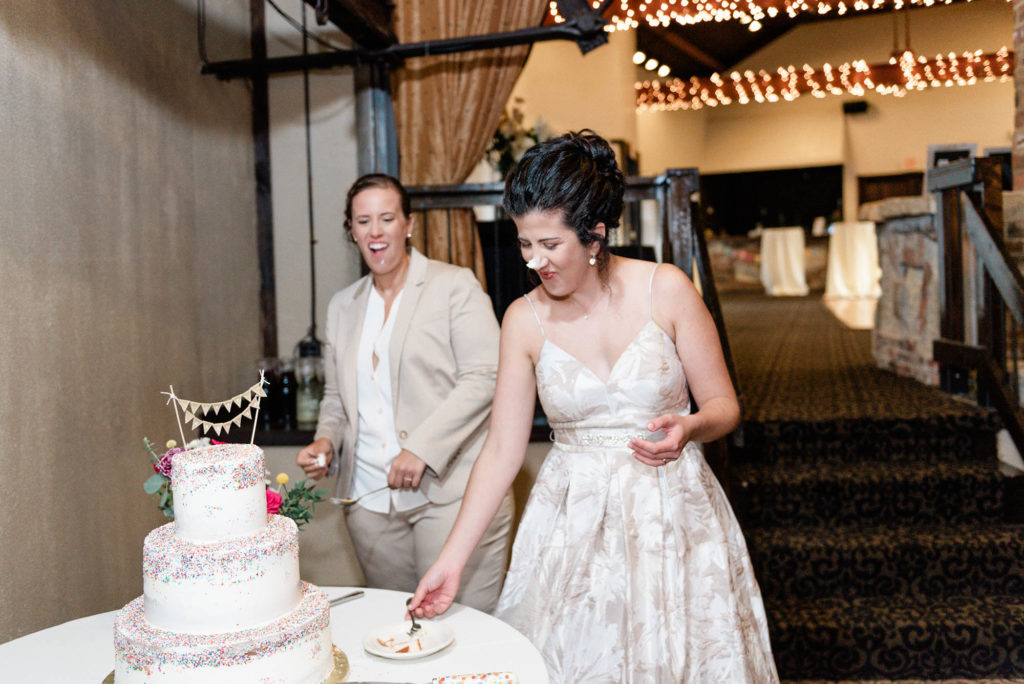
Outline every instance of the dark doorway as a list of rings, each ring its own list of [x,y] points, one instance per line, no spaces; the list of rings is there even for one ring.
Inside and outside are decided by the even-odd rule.
[[[816,217],[821,216],[832,222],[842,215],[842,165],[716,174],[702,174],[700,178],[701,200],[701,215],[704,227],[722,235],[743,235],[758,227],[802,226],[809,232]]]

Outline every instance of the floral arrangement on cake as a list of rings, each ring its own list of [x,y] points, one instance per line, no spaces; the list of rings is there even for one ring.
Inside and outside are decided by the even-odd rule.
[[[315,484],[306,479],[302,479],[289,488],[288,484],[290,479],[286,473],[279,473],[275,479],[279,491],[270,488],[268,481],[266,490],[267,514],[277,514],[291,518],[299,528],[311,520],[317,503],[323,500],[327,493],[325,490],[314,489]],[[224,443],[208,438],[201,438],[190,441],[183,447],[179,447],[174,439],[167,441],[165,451],[158,455],[152,442],[147,438],[143,439],[144,448],[151,461],[153,472],[143,483],[143,489],[147,494],[159,495],[158,507],[169,520],[174,520],[173,499],[173,491],[170,477],[173,460],[175,455],[190,449]]]
[[[486,153],[487,162],[500,174],[503,180],[514,165],[530,147],[550,137],[546,122],[539,117],[533,126],[527,127],[524,122],[526,117],[520,107],[524,99],[516,97],[513,101],[512,106],[504,111]]]
[[[289,490],[288,486],[289,476],[285,473],[279,473],[275,479],[281,491],[280,493],[267,487],[267,495],[268,513],[275,513],[291,518],[299,528],[311,520],[315,505],[325,497],[327,492],[323,490],[313,490],[314,484],[305,478],[294,484]]]

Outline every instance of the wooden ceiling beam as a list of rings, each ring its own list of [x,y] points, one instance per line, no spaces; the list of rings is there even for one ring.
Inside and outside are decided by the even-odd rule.
[[[380,49],[398,43],[394,30],[392,16],[394,5],[391,0],[304,0],[317,11],[318,22],[323,23],[325,19],[331,22],[363,48],[370,49]]]
[[[651,35],[656,40],[664,43],[674,49],[687,55],[710,69],[719,72],[724,71],[727,67],[718,59],[679,35],[674,30],[650,31]]]

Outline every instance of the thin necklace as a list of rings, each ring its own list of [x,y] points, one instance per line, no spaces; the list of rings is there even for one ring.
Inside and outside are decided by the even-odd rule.
[[[589,315],[597,306],[600,302],[601,298],[598,299],[592,306],[590,311],[583,307],[582,303],[577,300],[573,298],[574,303],[583,311],[583,316],[585,320],[589,320]],[[610,299],[610,291],[609,291],[607,299]],[[602,286],[602,292],[606,289]]]

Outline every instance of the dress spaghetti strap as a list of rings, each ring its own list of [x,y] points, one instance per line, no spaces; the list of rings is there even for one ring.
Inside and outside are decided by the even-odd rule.
[[[547,340],[546,334],[542,324],[531,299],[528,294],[523,294],[524,297],[528,303],[538,324],[538,326],[545,340]]]
[[[653,281],[655,273],[657,269],[660,264],[656,263],[652,269],[649,281],[649,318],[653,321]]]

